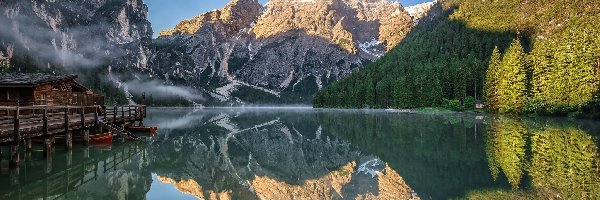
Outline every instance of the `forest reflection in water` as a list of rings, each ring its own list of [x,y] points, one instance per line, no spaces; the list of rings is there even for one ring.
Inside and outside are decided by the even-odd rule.
[[[544,198],[585,199],[595,199],[600,198],[600,171],[599,167],[600,157],[598,150],[598,144],[597,135],[593,136],[581,129],[579,124],[554,120],[539,121],[528,119],[519,119],[504,117],[495,117],[492,122],[486,141],[486,149],[490,170],[496,180],[501,173],[507,178],[513,189],[524,187],[531,190],[530,196]],[[591,130],[597,131],[595,126]]]
[[[0,188],[0,199],[32,198],[69,199],[89,198],[94,199],[162,199],[166,198],[239,199],[353,199],[357,198],[430,199],[469,198],[473,199],[506,198],[535,198],[596,199],[600,193],[598,139],[599,128],[596,122],[570,121],[563,119],[519,118],[450,113],[403,113],[380,110],[261,109],[207,109],[196,111],[189,109],[151,109],[146,124],[160,126],[158,136],[139,143],[119,143],[108,149],[88,148],[89,153],[80,155],[78,147],[70,155],[59,150],[50,163],[34,154],[32,161],[24,162],[16,179],[13,172],[1,169],[0,180],[10,185]],[[67,186],[54,189],[58,185]]]
[[[600,128],[598,122],[566,119],[567,118],[523,118],[503,116],[480,116],[468,114],[415,114],[359,112],[342,114],[325,112],[317,114],[320,125],[337,137],[345,139],[357,146],[363,151],[372,153],[391,165],[423,199],[446,199],[450,198],[491,199],[528,198],[541,199],[556,198],[563,199],[600,199],[600,183],[598,139]]]

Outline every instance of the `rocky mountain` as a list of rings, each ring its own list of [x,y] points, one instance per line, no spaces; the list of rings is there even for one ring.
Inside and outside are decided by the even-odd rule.
[[[0,23],[4,28],[0,28],[0,60],[28,63],[52,71],[90,73],[90,69],[101,67],[105,70],[111,69],[121,71],[145,71],[148,67],[148,58],[151,53],[149,47],[152,42],[152,30],[147,18],[148,9],[142,0],[97,0],[63,1],[21,0],[2,0],[0,4]],[[27,70],[20,68],[13,71]]]
[[[181,22],[172,30],[161,31],[159,38],[153,40],[151,26],[147,19],[148,9],[142,0],[90,0],[76,1],[6,0],[0,3],[0,23],[9,28],[0,29],[0,70],[4,72],[16,71],[29,72],[45,71],[52,73],[78,73],[86,84],[110,97],[108,101],[124,103],[124,98],[133,103],[130,92],[148,92],[156,97],[177,96],[183,101],[202,100],[202,104],[215,105],[249,103],[310,103],[314,93],[329,84],[344,77],[377,59],[399,43],[413,26],[413,20],[399,3],[385,0],[273,0],[263,6],[256,0],[233,0],[222,9],[211,11]],[[115,84],[125,92],[115,91]]]
[[[309,103],[314,93],[326,85],[348,75],[365,65],[377,59],[400,42],[413,25],[413,20],[399,3],[386,0],[272,0],[263,7],[255,0],[233,0],[225,8],[200,15],[192,19],[183,21],[172,30],[162,31],[154,44],[155,54],[150,59],[150,63],[152,76],[161,77],[171,84],[181,84],[205,91],[210,98],[220,102],[251,103]]]

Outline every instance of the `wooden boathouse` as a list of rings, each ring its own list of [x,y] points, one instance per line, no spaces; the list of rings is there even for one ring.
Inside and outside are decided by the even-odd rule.
[[[51,155],[57,140],[64,141],[65,148],[70,151],[73,144],[73,136],[80,138],[84,145],[89,145],[91,136],[99,135],[116,134],[133,140],[135,136],[125,131],[125,126],[135,126],[137,122],[141,123],[146,115],[146,105],[104,106],[104,97],[93,93],[93,91],[76,81],[77,75],[55,75],[36,73],[38,74],[0,74],[0,146],[9,146],[10,167],[18,167],[19,161],[19,146],[24,146],[25,152],[31,151],[33,141],[42,141],[46,157]],[[0,147],[0,158],[3,153]]]

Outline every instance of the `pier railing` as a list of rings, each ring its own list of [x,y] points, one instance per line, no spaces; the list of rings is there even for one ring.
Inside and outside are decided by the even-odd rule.
[[[0,107],[0,143],[15,142],[23,139],[27,139],[49,135],[55,135],[73,130],[89,129],[99,125],[100,120],[115,123],[133,123],[137,121],[142,121],[146,115],[146,106],[140,105],[129,105],[125,106],[107,106],[105,109],[100,106],[39,106],[17,107]]]

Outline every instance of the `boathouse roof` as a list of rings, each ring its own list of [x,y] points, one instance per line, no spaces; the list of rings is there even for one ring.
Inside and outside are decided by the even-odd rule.
[[[77,78],[77,75],[56,75],[41,73],[32,73],[28,74],[24,73],[0,73],[0,88],[5,87],[35,87],[39,85],[69,80],[73,80]]]

